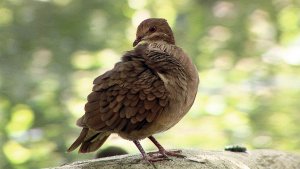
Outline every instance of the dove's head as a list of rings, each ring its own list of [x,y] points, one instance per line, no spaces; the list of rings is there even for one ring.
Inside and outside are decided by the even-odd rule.
[[[144,41],[164,41],[171,44],[175,44],[173,33],[169,25],[165,19],[159,18],[150,18],[141,22],[137,29],[136,35],[136,39],[133,44],[133,46],[136,46],[139,42]]]

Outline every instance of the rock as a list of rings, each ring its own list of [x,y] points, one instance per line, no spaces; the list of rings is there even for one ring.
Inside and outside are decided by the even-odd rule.
[[[231,169],[300,169],[300,155],[274,150],[261,150],[253,150],[245,152],[214,151],[206,150],[182,150],[182,154],[187,156],[184,158],[175,158],[171,157],[171,160],[156,162],[152,165],[148,164],[142,159],[140,154],[136,155],[123,155],[103,158],[91,160],[84,161],[80,161],[53,168],[48,169],[94,169],[98,168],[105,169],[145,169],[149,168],[166,169]]]

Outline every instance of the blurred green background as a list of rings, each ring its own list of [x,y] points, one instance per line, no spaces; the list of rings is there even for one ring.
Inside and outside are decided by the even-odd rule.
[[[181,122],[167,132],[159,134],[155,137],[167,148],[192,148],[222,150],[226,145],[233,144],[246,145],[248,149],[269,148],[300,153],[300,1],[296,0],[249,1],[185,0],[130,0],[126,1],[108,0],[0,0],[0,146],[0,168],[7,169],[13,168],[17,169],[36,168],[56,166],[73,161],[93,158],[95,154],[66,153],[66,150],[79,134],[80,128],[75,126],[76,119],[82,115],[86,98],[91,90],[93,79],[112,67],[120,58],[124,51],[132,49],[132,43],[135,37],[135,30],[140,21],[149,17],[162,17],[167,19],[175,33],[177,44],[185,50],[193,59],[198,68],[201,82],[194,106]],[[103,147],[117,145],[132,153],[138,153],[137,148],[130,142],[112,135]],[[147,150],[153,150],[154,146],[147,139],[141,143]]]

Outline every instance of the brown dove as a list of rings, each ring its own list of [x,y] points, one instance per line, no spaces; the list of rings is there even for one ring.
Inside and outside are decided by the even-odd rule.
[[[167,151],[157,142],[153,135],[167,130],[177,124],[190,109],[194,101],[197,91],[199,81],[197,69],[190,59],[180,47],[176,46],[172,30],[165,19],[157,18],[150,18],[141,22],[137,29],[136,38],[133,44],[134,49],[124,54],[120,62],[116,63],[113,69],[101,75],[94,80],[94,86],[92,92],[88,95],[85,107],[85,114],[77,120],[77,125],[82,128],[80,135],[68,150],[70,152],[80,146],[79,152],[82,153],[92,152],[100,148],[110,135],[114,133],[127,140],[133,141],[146,161],[153,162],[165,159],[169,156],[184,157],[177,151]],[[156,155],[145,152],[139,141],[147,137],[156,145],[159,150]]]

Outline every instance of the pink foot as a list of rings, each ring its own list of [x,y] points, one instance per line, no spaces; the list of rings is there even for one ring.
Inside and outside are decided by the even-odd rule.
[[[157,157],[166,159],[170,159],[168,157],[170,156],[182,158],[185,158],[185,156],[181,154],[182,151],[181,150],[169,151],[162,149],[164,150],[157,151],[159,152],[153,152],[147,153],[152,157]]]

